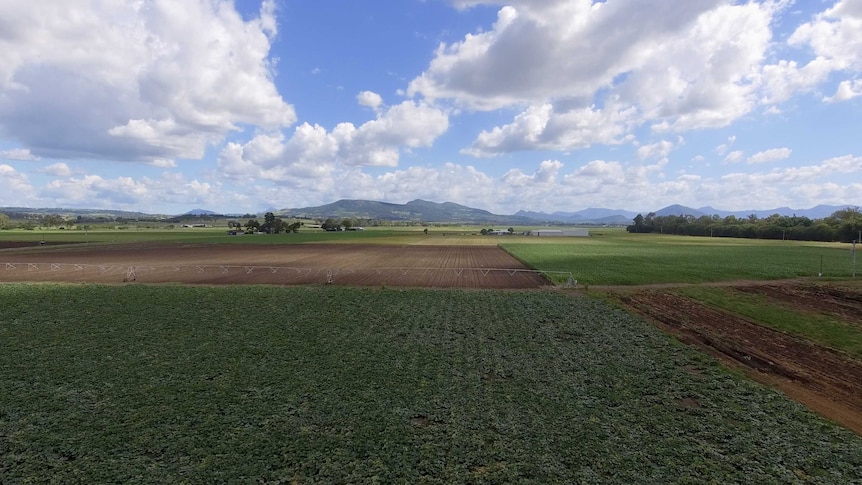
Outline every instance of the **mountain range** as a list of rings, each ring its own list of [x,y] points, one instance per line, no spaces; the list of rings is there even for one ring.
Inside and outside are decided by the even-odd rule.
[[[438,203],[421,200],[416,200],[403,204],[399,204],[362,200],[341,200],[323,206],[278,210],[279,215],[286,216],[316,218],[354,218],[405,221],[506,224],[578,224],[601,225],[627,225],[632,223],[634,217],[638,214],[646,215],[648,211],[638,212],[620,209],[590,208],[572,212],[557,211],[552,213],[534,212],[522,210],[512,215],[498,215],[484,210],[472,208],[450,202]],[[767,210],[725,211],[707,207],[697,209],[679,205],[672,205],[656,211],[654,215],[691,215],[697,217],[705,215],[717,215],[722,218],[732,215],[741,218],[754,214],[760,219],[776,213],[785,216],[797,215],[817,219],[830,216],[834,212],[851,206],[846,205],[840,206],[819,205],[809,209],[793,209],[785,207]]]
[[[414,222],[430,222],[476,224],[514,224],[527,225],[550,224],[619,225],[629,225],[637,214],[647,215],[648,211],[638,212],[620,209],[590,208],[572,212],[558,211],[550,213],[527,211],[522,210],[512,215],[500,215],[450,202],[437,203],[418,199],[402,204],[363,200],[349,200],[345,199],[321,206],[275,210],[267,209],[280,217],[298,217],[316,219],[337,218],[348,218]],[[722,218],[732,215],[741,219],[753,214],[761,219],[774,214],[789,216],[795,215],[816,219],[827,217],[836,211],[853,206],[819,205],[809,209],[794,209],[783,207],[767,210],[726,211],[709,207],[693,208],[680,205],[672,205],[653,212],[657,216],[678,215],[691,215],[697,217],[705,215],[717,215]],[[204,217],[220,215],[212,211],[201,209],[195,209],[179,216],[166,216],[126,211],[91,209],[0,207],[0,212],[9,215],[29,214],[35,216],[54,214],[67,217],[82,216],[97,216],[135,218]]]

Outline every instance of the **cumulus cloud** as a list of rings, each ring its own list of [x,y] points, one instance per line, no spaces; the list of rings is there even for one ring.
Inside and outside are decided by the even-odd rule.
[[[378,94],[371,91],[361,91],[357,96],[357,100],[360,105],[372,108],[372,109],[377,110],[383,103],[382,97]]]
[[[790,157],[792,150],[788,148],[776,148],[762,151],[748,157],[747,163],[752,164],[768,163],[777,161],[784,160]]]
[[[862,3],[858,0],[839,0],[834,6],[817,15],[812,21],[801,25],[787,41],[792,45],[805,45],[811,47],[817,57],[829,60],[834,70],[854,69],[859,70],[862,66]]]
[[[264,0],[259,16],[245,21],[230,2],[156,0],[144,2],[86,2],[10,0],[0,12],[0,20],[4,33],[0,37],[0,130],[39,157],[82,158],[147,161],[181,158],[200,158],[208,145],[222,140],[226,133],[244,124],[272,128],[288,126],[296,120],[293,107],[283,101],[272,82],[272,61],[268,58],[271,39],[276,32],[273,0]]]
[[[0,184],[4,188],[0,193],[0,205],[9,206],[21,206],[21,201],[28,200],[34,200],[35,192],[26,175],[15,170],[12,166],[5,164],[0,164]]]
[[[39,157],[34,156],[29,149],[15,148],[17,149],[13,149],[0,151],[0,159],[12,160],[27,161],[34,161],[39,160]]]
[[[862,80],[855,80],[851,81],[842,81],[839,85],[834,95],[830,97],[824,97],[823,101],[830,103],[846,101],[856,97],[862,95]]]
[[[108,178],[97,175],[86,174],[54,180],[36,189],[34,197],[65,207],[71,207],[145,210],[149,207],[176,204],[184,206],[188,204],[212,206],[211,205],[238,202],[241,198],[233,194],[223,192],[220,186],[196,180],[189,180],[180,174],[167,172],[156,178],[144,177],[138,179],[131,177]]]
[[[799,48],[810,49],[815,56],[811,61],[801,66],[797,62],[783,60],[775,64],[763,67],[764,88],[764,103],[777,103],[787,100],[792,94],[811,90],[827,80],[833,72],[859,72],[862,68],[862,3],[858,0],[839,0],[831,7],[816,15],[814,19],[799,26],[788,39],[788,45]],[[827,102],[843,101],[856,96],[860,90],[857,80],[843,80],[834,96],[822,98]]]
[[[513,123],[480,133],[470,148],[464,149],[462,153],[480,157],[495,156],[504,153],[526,150],[566,150],[589,147],[594,144],[620,144],[632,139],[631,135],[626,134],[632,126],[632,120],[636,113],[634,108],[624,108],[610,103],[605,109],[599,109],[593,106],[565,111],[561,111],[548,102],[542,105],[531,106],[515,117]]]
[[[555,183],[559,170],[564,166],[561,162],[554,160],[547,160],[540,163],[539,167],[533,174],[528,175],[519,169],[512,169],[506,172],[501,179],[504,184],[509,187],[534,187],[537,185],[546,185]]]
[[[629,0],[594,2],[587,0],[551,0],[542,2],[518,0],[509,2],[499,10],[496,22],[489,31],[466,35],[462,41],[440,45],[426,71],[411,81],[406,93],[434,99],[444,98],[469,109],[486,110],[528,105],[512,123],[482,132],[464,153],[479,156],[492,156],[516,150],[565,150],[587,147],[594,143],[611,144],[626,140],[633,128],[649,122],[656,133],[726,126],[764,103],[763,97],[778,98],[782,81],[786,92],[793,91],[795,84],[777,76],[791,73],[774,69],[770,96],[762,92],[766,79],[762,72],[772,37],[771,24],[775,15],[787,6],[787,2],[748,2],[739,4],[715,0],[682,3],[669,0],[648,3]],[[453,3],[460,9],[479,4],[500,5],[500,1],[462,1]]]
[[[730,152],[724,159],[722,163],[727,164],[731,164],[741,162],[744,158],[744,152],[740,150],[735,150],[737,151]]]
[[[636,154],[637,158],[641,160],[653,158],[663,158],[667,157],[674,147],[674,143],[663,139],[662,141],[652,144],[642,146],[637,149]]]
[[[420,102],[407,101],[378,112],[376,118],[357,127],[351,123],[340,123],[330,132],[321,126],[304,123],[296,128],[289,139],[280,132],[258,135],[245,144],[229,143],[219,156],[219,167],[225,176],[232,177],[259,178],[295,186],[320,183],[320,179],[334,175],[337,166],[397,166],[401,150],[432,146],[434,140],[448,129],[448,115],[445,111]],[[368,97],[358,100],[361,104]]]
[[[592,96],[598,88],[610,84],[616,76],[649,63],[649,50],[656,48],[656,41],[673,37],[674,33],[685,31],[700,14],[719,4],[717,0],[678,3],[666,0],[647,4],[641,2],[621,1],[594,4],[589,0],[553,0],[545,2],[509,2],[499,10],[497,21],[489,31],[478,34],[468,34],[463,41],[439,46],[428,69],[410,83],[407,94],[418,93],[430,98],[454,98],[460,103],[476,109],[493,109],[517,103],[543,101],[552,97]]]
[[[806,182],[836,174],[857,173],[862,172],[862,157],[849,155],[827,159],[817,165],[782,168],[777,168],[768,172],[748,173],[733,173],[723,176],[722,180],[726,182],[745,184],[750,187],[759,186],[764,187],[777,184],[792,184],[800,182]]]
[[[72,171],[66,163],[61,162],[49,165],[40,171],[49,175],[60,177],[67,177],[71,175]]]

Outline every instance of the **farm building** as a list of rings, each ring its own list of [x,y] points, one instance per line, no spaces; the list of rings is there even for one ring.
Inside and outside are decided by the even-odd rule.
[[[552,237],[550,236],[586,237],[590,237],[589,229],[585,228],[573,228],[564,230],[558,229],[543,229],[530,231],[530,235],[537,236]]]

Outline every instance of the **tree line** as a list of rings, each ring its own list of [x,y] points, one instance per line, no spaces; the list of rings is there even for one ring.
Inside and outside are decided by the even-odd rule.
[[[248,232],[261,232],[269,234],[280,234],[281,232],[290,233],[297,233],[302,225],[301,222],[288,223],[280,218],[275,216],[274,212],[267,212],[264,216],[264,222],[260,223],[257,219],[250,219],[246,222],[245,227]],[[229,227],[234,227],[238,230],[242,228],[241,222],[229,222]]]
[[[741,219],[732,215],[722,218],[716,215],[696,217],[692,215],[675,215],[659,216],[651,212],[645,216],[638,214],[627,228],[629,233],[657,233],[681,235],[765,239],[776,239],[818,241],[830,242],[835,241],[845,242],[858,241],[862,230],[862,211],[856,207],[836,211],[829,216],[821,219],[813,219],[802,216],[784,216],[776,214],[760,219],[755,213]]]

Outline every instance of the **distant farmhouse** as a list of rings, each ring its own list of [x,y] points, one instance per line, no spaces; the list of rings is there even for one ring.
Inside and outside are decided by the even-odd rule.
[[[570,229],[539,229],[530,231],[528,235],[544,237],[560,237],[564,236],[571,237],[590,237],[589,229],[585,228],[572,228]]]

